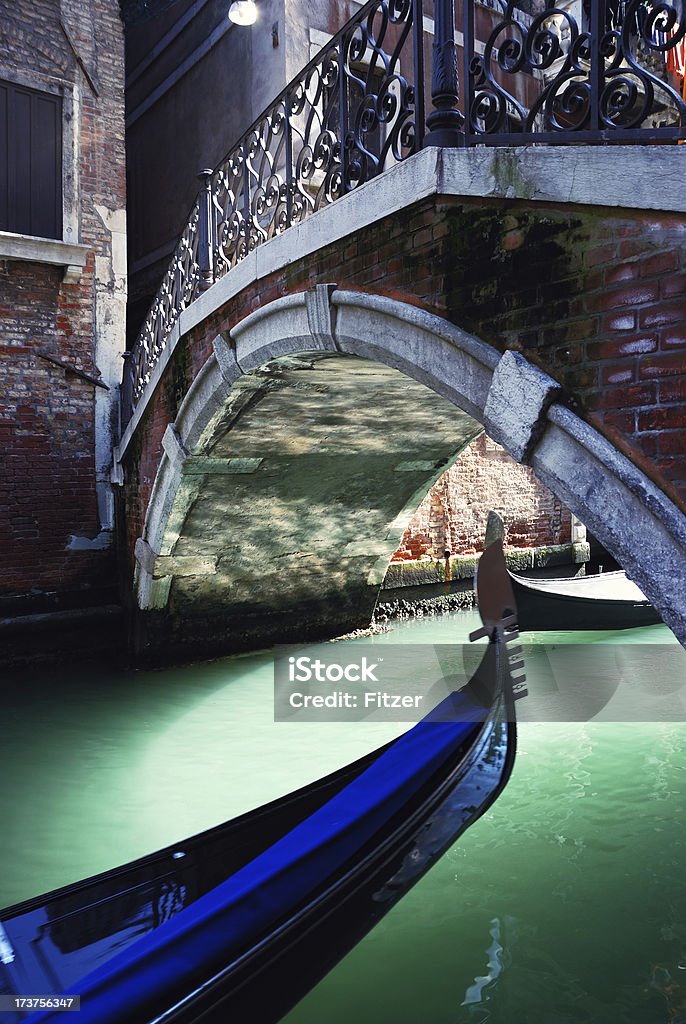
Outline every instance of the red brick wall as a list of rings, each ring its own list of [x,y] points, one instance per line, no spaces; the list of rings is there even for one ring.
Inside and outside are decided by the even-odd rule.
[[[219,330],[228,330],[255,309],[278,297],[330,281],[339,287],[372,292],[424,307],[469,331],[499,350],[519,349],[563,384],[563,402],[605,434],[683,508],[686,496],[686,414],[682,399],[686,386],[686,223],[677,215],[494,199],[472,200],[433,197],[291,264],[249,287],[194,331],[172,361],[190,381],[211,351],[211,341]],[[156,398],[139,435],[139,450],[158,444],[160,423],[154,428]],[[141,535],[144,496],[130,525],[130,537]],[[137,487],[135,470],[128,485],[134,493]],[[608,159],[617,159],[617,150],[607,150]],[[155,466],[148,459],[146,481]]]
[[[70,605],[102,599],[103,592],[116,585],[111,551],[67,551],[69,535],[96,537],[100,528],[95,492],[94,439],[95,386],[39,358],[41,350],[96,377],[100,374],[95,364],[95,257],[111,258],[111,238],[95,208],[98,203],[113,211],[125,207],[123,67],[123,31],[116,0],[16,0],[4,8],[0,33],[0,78],[5,68],[19,71],[39,88],[44,80],[78,84],[78,181],[80,192],[79,242],[91,249],[79,284],[64,284],[61,268],[33,262],[0,261],[0,587],[0,607],[8,612],[40,610],[43,605]],[[60,25],[60,14],[69,26],[79,53],[94,77],[99,96],[88,85]]]
[[[9,264],[0,276],[0,317],[3,343],[0,352],[0,372],[2,383],[0,498],[0,527],[5,541],[0,548],[0,594],[4,596],[38,590],[59,590],[71,579],[87,581],[95,568],[93,559],[65,551],[69,534],[82,532],[99,533],[94,486],[93,433],[93,387],[35,356],[39,348],[92,372],[87,360],[92,332],[88,300],[92,279],[91,267],[78,285],[68,290],[77,294],[70,297],[59,285],[61,270],[28,263]]]
[[[427,495],[409,524],[393,561],[419,558],[426,554],[441,558],[447,549],[454,555],[471,554],[482,550],[488,513],[492,509],[498,511],[506,526],[506,545],[513,547],[537,547],[571,542],[571,514],[547,488],[538,481],[531,469],[517,463],[497,444],[483,434],[470,444],[456,461],[441,477]]]

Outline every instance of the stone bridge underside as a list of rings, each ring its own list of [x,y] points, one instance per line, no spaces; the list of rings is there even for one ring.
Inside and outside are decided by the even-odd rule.
[[[565,404],[560,384],[518,352],[503,353],[432,313],[391,298],[324,285],[269,301],[226,330],[208,320],[206,331],[181,333],[155,372],[116,453],[115,472],[127,502],[129,538],[136,555],[134,590],[139,656],[185,658],[340,633],[368,624],[386,565],[422,495],[482,425],[516,460],[529,464],[539,478],[585,523],[646,593],[682,642],[686,642],[686,517],[643,471]]]
[[[153,545],[139,539],[136,550],[141,613],[138,647],[188,656],[333,635],[368,625],[389,559],[399,543],[409,519],[432,484],[482,428],[477,421],[432,390],[388,366],[353,356],[316,352],[277,358],[239,379],[191,455],[171,425],[165,434],[164,449],[175,480],[160,521],[165,525]]]

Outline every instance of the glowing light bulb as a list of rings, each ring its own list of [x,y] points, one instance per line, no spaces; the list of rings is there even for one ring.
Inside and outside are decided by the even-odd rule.
[[[231,4],[228,13],[229,19],[235,24],[242,26],[248,26],[254,24],[257,19],[257,8],[254,0],[235,0]]]

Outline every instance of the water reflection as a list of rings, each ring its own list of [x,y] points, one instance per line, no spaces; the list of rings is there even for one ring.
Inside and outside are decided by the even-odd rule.
[[[325,1014],[328,1024],[343,1024],[353,1018],[365,1024],[473,1024],[486,1021],[490,1024],[661,1024],[679,1018],[684,972],[678,970],[686,945],[686,880],[683,873],[683,823],[686,804],[686,729],[683,725],[572,723],[524,725],[519,731],[520,749],[511,782],[491,811],[478,822],[370,936],[286,1018],[285,1024],[315,1024]],[[655,803],[656,788],[666,798]]]

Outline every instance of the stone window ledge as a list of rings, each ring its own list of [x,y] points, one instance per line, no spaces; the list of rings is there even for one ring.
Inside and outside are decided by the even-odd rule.
[[[89,250],[88,246],[51,239],[0,231],[0,260],[17,260],[62,266],[64,270],[63,281],[68,284],[76,284],[80,279],[82,270],[86,263]]]

